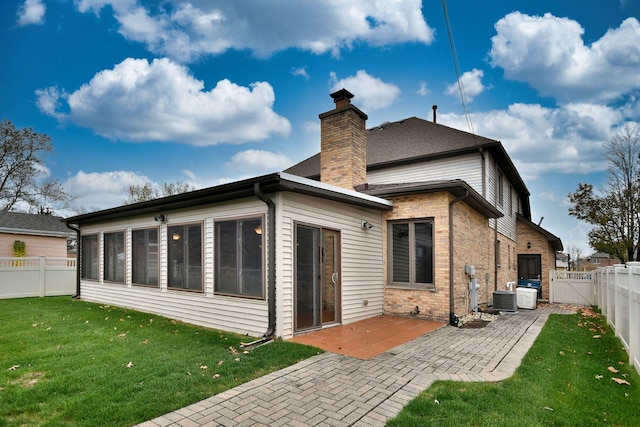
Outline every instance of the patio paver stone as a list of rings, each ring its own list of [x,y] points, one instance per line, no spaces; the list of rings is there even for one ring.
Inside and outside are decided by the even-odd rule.
[[[289,367],[264,376],[174,412],[140,424],[141,427],[255,425],[311,426],[318,425],[343,426],[383,426],[388,419],[397,415],[405,405],[436,380],[447,379],[458,381],[500,381],[512,375],[535,340],[551,313],[567,314],[571,312],[561,307],[546,305],[533,310],[522,310],[513,315],[502,316],[481,329],[461,329],[450,326],[441,327],[371,358],[364,360],[332,352],[323,353]],[[250,400],[258,404],[247,405]]]

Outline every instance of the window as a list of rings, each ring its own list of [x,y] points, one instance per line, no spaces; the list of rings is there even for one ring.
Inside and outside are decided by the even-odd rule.
[[[500,240],[497,240],[496,243],[496,253],[495,255],[496,259],[496,263],[498,267],[501,267],[501,244]]]
[[[124,283],[124,232],[119,232],[115,233],[104,233],[104,280],[107,281]]]
[[[153,229],[137,230],[132,230],[132,280],[133,284],[153,286],[158,286],[158,228]]]
[[[390,275],[391,283],[397,285],[403,285],[420,286],[430,288],[434,288],[433,233],[433,221],[418,221],[398,222],[390,223]]]
[[[216,257],[215,262],[216,271],[215,278],[215,292],[223,294],[248,297],[264,298],[263,273],[263,242],[262,233],[263,227],[262,218],[251,218],[238,220],[217,222],[215,228],[216,237],[215,242]]]
[[[189,225],[168,226],[168,288],[201,291],[203,288],[202,273],[202,228],[201,224],[189,224]]]
[[[98,235],[87,235],[81,237],[81,275],[83,279],[98,280],[99,278],[99,258]]]

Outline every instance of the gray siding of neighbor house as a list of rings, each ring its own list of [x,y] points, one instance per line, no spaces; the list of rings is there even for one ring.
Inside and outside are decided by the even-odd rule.
[[[280,228],[278,232],[278,257],[281,261],[277,274],[279,278],[277,299],[278,303],[277,326],[278,336],[291,337],[294,331],[294,309],[295,245],[294,240],[295,224],[299,223],[339,231],[341,244],[341,296],[342,324],[350,323],[383,313],[384,290],[383,285],[382,216],[379,211],[342,204],[317,198],[289,193],[280,193],[277,204],[280,208],[278,213]],[[360,226],[363,219],[373,224],[373,228],[365,230]],[[368,300],[368,305],[364,305],[362,300]]]

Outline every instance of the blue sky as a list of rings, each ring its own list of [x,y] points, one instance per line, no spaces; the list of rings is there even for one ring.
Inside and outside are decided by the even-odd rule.
[[[431,120],[431,105],[438,104],[438,122],[469,131],[459,96],[441,1],[331,0],[216,1],[212,0],[7,0],[0,2],[1,59],[0,116],[20,127],[30,127],[51,137],[56,151],[45,159],[49,176],[59,180],[76,199],[78,213],[122,205],[126,185],[183,181],[200,188],[283,169],[319,151],[319,113],[333,109],[329,93],[343,86],[356,95],[353,102],[369,115],[368,126],[415,116]],[[587,226],[568,216],[567,196],[580,182],[601,183],[606,169],[602,148],[616,128],[628,121],[640,121],[640,3],[636,0],[449,1],[447,5],[473,132],[502,142],[530,189],[533,220],[561,238],[566,248],[572,245],[588,253]]]

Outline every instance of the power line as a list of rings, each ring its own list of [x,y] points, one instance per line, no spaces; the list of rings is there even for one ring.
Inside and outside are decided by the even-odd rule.
[[[445,23],[451,51],[457,82],[458,89],[460,93],[460,98],[468,128],[471,134],[475,134],[471,121],[467,105],[466,95],[461,77],[459,63],[453,35],[450,23],[448,9],[446,0],[442,0]]]

